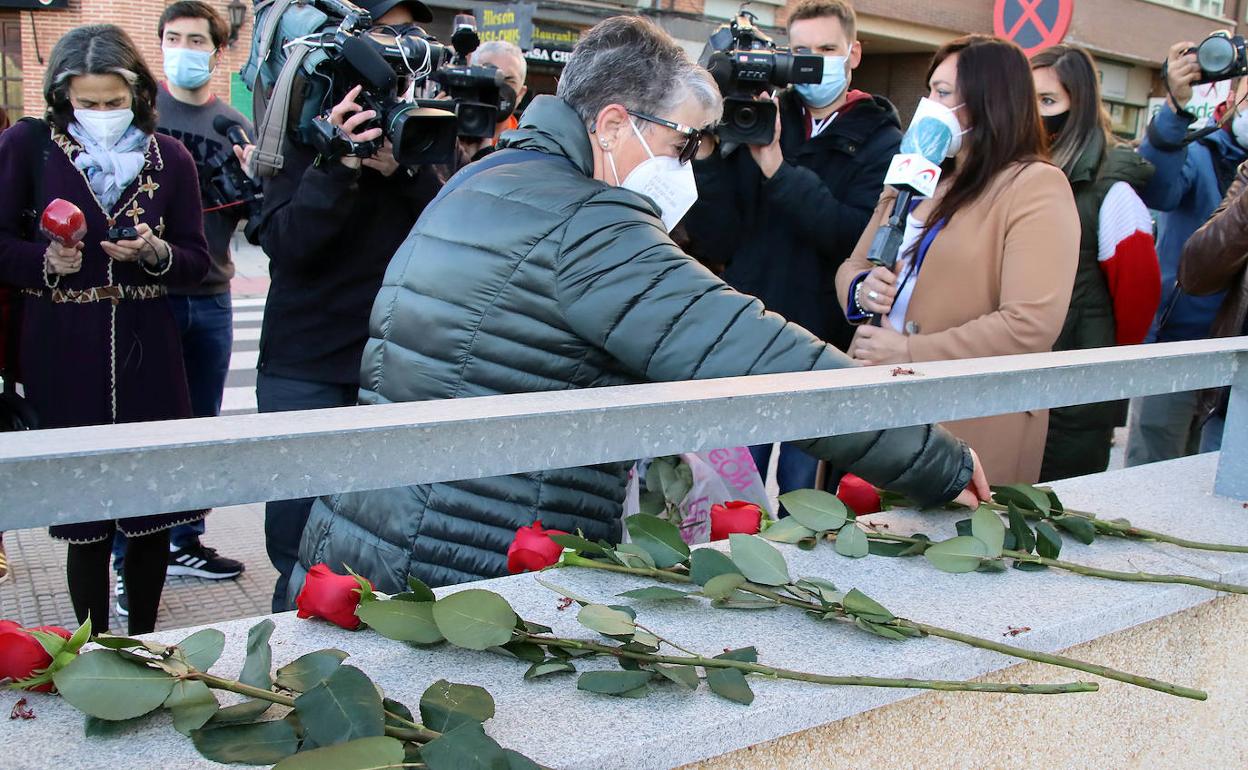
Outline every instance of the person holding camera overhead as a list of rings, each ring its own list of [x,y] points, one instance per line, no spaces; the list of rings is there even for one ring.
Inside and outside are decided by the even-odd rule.
[[[1082,230],[1078,265],[1068,315],[1054,350],[1069,350],[1137,344],[1145,338],[1160,298],[1160,273],[1153,239],[1151,215],[1137,194],[1152,176],[1153,169],[1133,148],[1114,137],[1101,97],[1098,72],[1091,54],[1077,46],[1064,44],[1048,48],[1030,58],[1041,116],[1052,145],[1053,162],[1061,167],[1072,185]],[[1115,401],[1050,409],[1048,432],[1040,478],[1041,482],[1102,472],[1108,468],[1114,428],[1126,419],[1126,401]]]
[[[1183,290],[1177,277],[1184,243],[1210,218],[1230,187],[1238,165],[1248,159],[1248,88],[1242,55],[1229,57],[1228,72],[1204,72],[1197,57],[1197,44],[1186,40],[1171,47],[1165,65],[1167,98],[1151,122],[1138,152],[1155,166],[1155,175],[1141,195],[1147,207],[1158,211],[1157,251],[1161,268],[1161,301],[1146,343],[1207,339],[1226,292],[1197,296]],[[1211,412],[1198,406],[1199,391],[1133,398],[1125,463],[1130,467],[1220,448],[1221,433],[1218,421],[1202,436],[1201,429]],[[1230,92],[1211,120],[1200,120],[1187,109],[1196,85],[1230,78]],[[1200,45],[1204,48],[1230,44],[1222,35],[1215,34]],[[1189,134],[1189,127],[1202,130]]]
[[[202,189],[208,188],[215,173],[214,164],[242,162],[242,148],[232,148],[230,140],[213,126],[218,118],[243,128],[249,137],[253,132],[250,122],[211,91],[210,79],[228,39],[228,26],[213,7],[198,0],[181,0],[167,7],[159,20],[158,33],[162,46],[166,83],[157,92],[158,131],[180,140],[195,161]],[[230,281],[234,273],[229,244],[239,221],[247,216],[245,203],[209,211],[219,205],[216,194],[202,196],[205,235],[212,262],[207,276],[197,282],[169,286],[169,300],[181,334],[182,349],[194,417],[211,417],[219,415],[233,341]],[[216,580],[236,578],[244,569],[242,562],[224,557],[200,543],[206,524],[203,519],[173,528],[170,534],[169,574]],[[124,616],[129,612],[124,586],[125,536],[118,532],[113,548],[118,613]]]
[[[937,51],[928,72],[929,91],[915,115],[942,124],[949,140],[942,176],[934,196],[912,203],[895,271],[867,260],[876,231],[889,217],[899,193],[886,187],[865,236],[837,274],[838,293],[848,318],[861,324],[877,316],[880,325],[860,325],[848,353],[868,366],[1050,351],[1064,325],[1079,257],[1080,226],[1072,190],[1062,171],[1050,163],[1029,62],[1016,44],[992,36],[969,35],[947,43]],[[945,427],[981,452],[988,475],[997,483],[1035,482],[1039,476],[1047,429],[1047,413],[1041,410],[949,423]]]
[[[836,271],[858,243],[882,188],[885,173],[902,137],[896,109],[885,98],[850,89],[852,73],[861,61],[862,49],[856,37],[856,17],[851,4],[842,0],[803,0],[789,16],[788,30],[793,53],[823,56],[823,82],[784,89],[776,97],[779,113],[773,140],[769,145],[740,147],[724,158],[717,147],[707,158],[693,162],[700,198],[683,221],[691,254],[711,265],[724,264],[723,279],[739,291],[759,297],[768,308],[844,351],[854,336],[834,297]],[[793,445],[781,445],[776,475],[780,493],[815,486],[818,462]],[[751,447],[757,465],[765,475],[773,444]]]
[[[23,289],[21,364],[25,393],[43,428],[151,421],[190,417],[192,413],[177,325],[166,296],[168,285],[193,285],[203,279],[211,263],[204,237],[198,180],[194,161],[180,141],[156,133],[157,82],[128,35],[114,25],[88,25],[68,31],[52,48],[44,80],[45,120],[24,119],[0,135],[0,282]],[[97,633],[109,630],[109,556],[116,529],[130,538],[124,568],[129,597],[129,633],[152,632],[168,564],[170,528],[203,518],[203,510],[51,526],[51,536],[68,542],[67,577],[70,596],[79,623],[90,617]],[[55,200],[61,211],[74,203],[85,218],[86,233],[75,243],[73,228],[57,228],[57,241],[40,234],[39,215]],[[98,500],[82,499],[83,509],[107,513]]]
[[[261,220],[257,228],[259,242],[270,259],[270,285],[262,327],[258,362],[257,403],[260,413],[356,405],[359,386],[361,357],[368,334],[368,317],[387,265],[427,204],[439,191],[446,174],[433,166],[403,167],[396,161],[388,138],[371,157],[325,157],[289,136],[282,170],[265,182]],[[268,555],[279,574],[272,602],[273,612],[288,610],[286,590],[312,499],[270,501],[266,506],[265,532]],[[328,113],[329,122],[342,138],[358,143],[382,138],[383,129],[367,125],[380,116],[357,103],[363,86],[342,84],[347,93]],[[371,13],[374,27],[390,33],[432,20],[432,12],[419,0],[359,0],[357,4]]]
[[[667,33],[642,16],[611,17],[583,34],[561,76],[557,96],[537,96],[525,111],[519,128],[504,135],[500,150],[460,171],[396,253],[374,307],[361,375],[361,401],[372,404],[457,398],[851,367],[845,355],[728,286],[677,247],[668,235],[697,196],[690,164],[706,128],[719,120],[723,101],[713,81]],[[629,462],[335,495],[316,501],[290,588],[293,594],[313,564],[349,565],[385,592],[401,590],[409,573],[434,586],[506,574],[508,549],[517,529],[540,519],[545,526],[618,542]],[[802,441],[810,453],[931,504],[954,499],[974,505],[989,492],[974,452],[939,428],[919,426]]]

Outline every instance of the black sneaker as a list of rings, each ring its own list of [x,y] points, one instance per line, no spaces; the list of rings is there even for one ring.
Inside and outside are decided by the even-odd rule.
[[[128,597],[125,590],[124,581],[123,577],[121,573],[115,573],[116,577],[115,593],[116,601],[116,609],[119,616],[124,617],[128,617],[129,613],[128,604]]]
[[[167,574],[199,577],[212,580],[233,579],[244,571],[244,565],[239,561],[219,556],[215,550],[196,542],[194,544],[182,549],[170,546],[169,562]]]

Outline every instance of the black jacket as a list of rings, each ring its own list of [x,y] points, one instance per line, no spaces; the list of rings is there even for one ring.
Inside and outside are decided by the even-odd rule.
[[[421,167],[412,174],[402,168],[388,179],[372,169],[352,170],[335,160],[316,165],[314,151],[288,143],[283,170],[267,181],[258,239],[270,260],[270,285],[260,340],[259,370],[272,375],[326,383],[347,384],[358,383],[361,356],[368,333],[369,314],[389,262],[427,204],[440,189],[446,173],[435,167]]]
[[[852,91],[849,105],[815,138],[806,140],[807,122],[799,97],[790,89],[780,95],[781,147],[785,162],[770,180],[765,179],[745,146],[723,159],[717,152],[711,159],[694,162],[699,198],[683,222],[691,242],[689,252],[708,264],[725,263],[724,280],[738,290],[759,297],[767,307],[844,350],[852,339],[853,329],[844,318],[835,294],[834,278],[839,265],[851,254],[870,218],[882,190],[884,174],[902,139],[897,112],[886,99]]]

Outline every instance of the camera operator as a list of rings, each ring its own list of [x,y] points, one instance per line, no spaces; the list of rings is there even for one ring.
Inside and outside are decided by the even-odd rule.
[[[253,133],[247,119],[212,92],[210,81],[228,39],[228,26],[213,7],[198,0],[182,0],[167,7],[159,20],[158,35],[162,46],[166,83],[156,93],[157,131],[179,140],[194,158],[202,188],[208,185],[221,158],[240,161],[243,152],[213,126],[218,116],[243,127],[249,136]],[[193,416],[210,417],[219,415],[233,341],[230,281],[234,274],[229,241],[247,210],[241,205],[210,211],[217,199],[201,196],[205,211],[203,227],[211,263],[207,276],[193,284],[169,284],[167,297],[179,330]],[[205,530],[204,518],[171,529],[168,575],[187,575],[213,580],[234,579],[245,569],[241,562],[221,556],[199,541]],[[118,613],[126,617],[130,611],[124,583],[125,535],[117,532],[113,548]]]
[[[266,181],[264,203],[258,232],[260,243],[270,258],[270,286],[261,334],[256,397],[260,413],[356,405],[361,357],[368,334],[368,316],[388,262],[445,179],[445,170],[429,166],[403,168],[395,159],[388,139],[372,157],[321,158],[312,148],[293,140],[287,142],[282,170]],[[312,500],[270,501],[266,506],[265,532],[268,554],[279,574],[273,598],[273,611],[287,610],[286,588]],[[329,112],[329,123],[351,142],[369,142],[382,136],[381,127],[362,128],[378,115],[359,104],[362,87],[357,84]],[[358,4],[371,13],[374,26],[396,29],[433,19],[430,10],[418,0],[359,0]]]
[[[522,102],[527,92],[527,64],[522,51],[517,45],[507,41],[498,40],[485,42],[471,54],[470,63],[474,66],[494,67],[503,74],[505,83],[515,91],[515,103],[518,107]],[[517,110],[498,123],[493,137],[475,141],[461,138],[460,143],[466,155],[475,160],[484,148],[493,148],[503,132],[518,127]]]
[[[708,264],[727,263],[722,278],[735,289],[761,298],[768,308],[845,351],[853,337],[853,328],[840,312],[833,281],[838,268],[853,251],[868,222],[883,187],[885,173],[902,137],[896,109],[884,98],[849,89],[851,74],[861,60],[854,9],[844,0],[803,0],[790,15],[788,31],[793,52],[824,56],[823,83],[795,86],[778,94],[779,118],[772,144],[739,148],[725,159],[718,151],[694,164],[700,199],[683,221],[691,241],[690,252]],[[781,493],[814,486],[818,462],[791,445],[782,446],[777,475]],[[757,465],[765,472],[772,448],[768,445],[753,449]]]
[[[1150,124],[1139,153],[1155,166],[1155,174],[1141,196],[1148,207],[1159,210],[1157,251],[1161,267],[1162,301],[1146,342],[1207,339],[1225,292],[1200,297],[1184,292],[1177,280],[1181,253],[1187,240],[1214,213],[1234,178],[1236,167],[1248,157],[1248,111],[1243,102],[1248,84],[1242,76],[1232,80],[1229,97],[1213,116],[1223,125],[1196,141],[1185,141],[1197,117],[1186,109],[1192,97],[1194,83],[1205,80],[1192,41],[1172,45],[1166,64],[1168,98]],[[1145,397],[1133,400],[1126,463],[1132,466],[1194,454],[1198,450],[1200,425],[1205,415],[1198,412],[1196,391]]]

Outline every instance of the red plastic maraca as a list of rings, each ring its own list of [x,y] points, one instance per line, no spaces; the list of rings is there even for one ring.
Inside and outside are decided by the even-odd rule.
[[[87,225],[84,214],[78,206],[66,200],[58,198],[51,201],[43,212],[40,221],[41,231],[46,237],[70,248],[80,242],[87,232]]]

